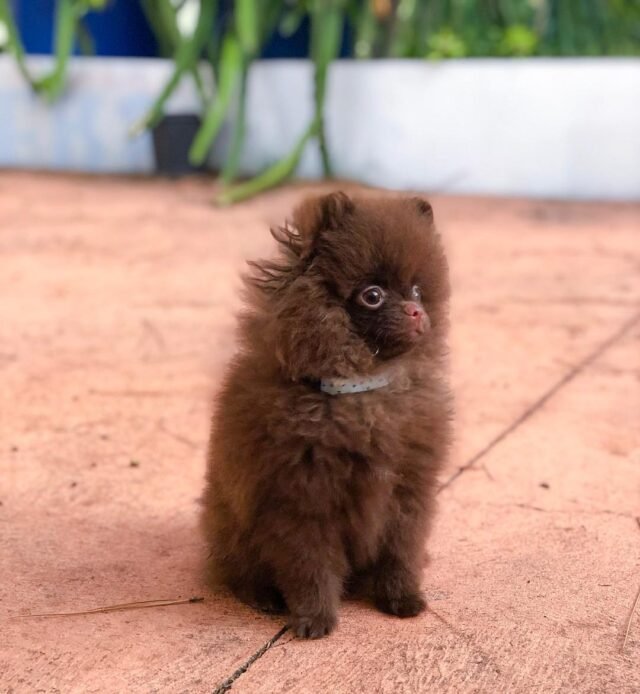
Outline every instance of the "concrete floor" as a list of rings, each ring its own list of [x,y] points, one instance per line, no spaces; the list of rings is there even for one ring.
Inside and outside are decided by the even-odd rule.
[[[624,634],[640,579],[640,205],[569,204],[434,197],[435,212],[449,245],[454,284],[452,312],[452,368],[457,401],[457,441],[440,497],[441,509],[430,546],[433,560],[423,579],[431,610],[415,620],[398,621],[357,602],[343,605],[338,632],[323,641],[300,642],[281,632],[282,620],[255,614],[226,595],[212,595],[203,585],[200,570],[204,549],[196,526],[211,398],[233,346],[233,312],[237,305],[238,272],[245,258],[269,252],[268,224],[279,222],[308,188],[291,187],[225,211],[210,206],[211,184],[205,181],[167,182],[2,173],[0,177],[0,686],[2,692],[211,692],[231,685],[238,692],[372,693],[435,692],[636,692],[640,690],[640,609],[631,622],[624,652]],[[30,613],[75,611],[131,601],[186,598],[203,595],[204,602],[80,616],[23,618]]]

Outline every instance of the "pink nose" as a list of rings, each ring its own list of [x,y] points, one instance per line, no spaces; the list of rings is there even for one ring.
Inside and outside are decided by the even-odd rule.
[[[428,317],[423,308],[417,302],[406,301],[403,305],[404,313],[407,315],[411,322],[415,331],[420,334],[424,333],[430,326]]]
[[[417,320],[422,316],[424,312],[422,308],[415,302],[405,302],[403,307],[405,312],[408,316]]]

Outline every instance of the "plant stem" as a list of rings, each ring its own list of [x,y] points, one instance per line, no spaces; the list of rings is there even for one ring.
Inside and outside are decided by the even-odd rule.
[[[295,171],[307,143],[318,134],[318,123],[314,120],[302,135],[289,155],[272,165],[256,177],[248,181],[223,190],[216,198],[216,204],[223,206],[234,204],[277,186],[289,178]]]
[[[235,5],[234,14],[237,37],[245,55],[256,55],[258,48],[258,28],[259,14],[256,0],[235,0],[234,5]]]
[[[83,21],[79,20],[77,23],[77,38],[80,51],[85,55],[95,55],[95,43],[91,34]]]
[[[332,170],[325,132],[324,113],[327,81],[329,66],[339,53],[343,29],[343,16],[342,9],[335,4],[332,8],[327,8],[323,3],[316,0],[313,6],[311,17],[311,54],[314,64],[314,95],[315,109],[314,122],[316,127],[322,161],[324,177],[332,178]]]
[[[206,115],[203,123],[196,135],[189,152],[189,159],[192,164],[199,165],[206,161],[211,145],[216,137],[223,123],[233,95],[241,75],[243,62],[243,58],[239,44],[235,36],[230,33],[224,39],[220,58],[219,79],[216,85],[216,95]]]
[[[69,58],[73,49],[76,26],[79,18],[72,0],[58,0],[56,11],[55,47],[56,63],[54,69],[50,74],[39,80],[35,84],[36,90],[44,92],[50,102],[55,100],[63,90],[66,79],[66,73]]]
[[[9,49],[13,54],[18,68],[21,74],[31,87],[35,87],[35,80],[31,75],[27,66],[24,48],[9,5],[9,0],[0,0],[0,20],[6,27],[8,34],[8,43]]]
[[[178,28],[175,10],[170,0],[155,0],[151,4],[151,11],[157,17],[158,25],[164,38],[164,44],[167,51],[167,55],[170,55],[178,48],[182,41],[182,37]],[[206,1],[201,2],[201,7],[207,4]]]
[[[198,66],[198,61],[196,60],[195,64],[192,66],[190,71],[193,79],[195,87],[199,97],[202,111],[205,111],[208,105],[208,99],[204,84],[201,77]]]
[[[235,0],[234,21],[236,33],[242,52],[242,63],[240,68],[238,102],[231,144],[222,172],[222,178],[224,185],[229,185],[236,176],[238,170],[246,132],[246,105],[248,90],[248,78],[250,66],[264,40],[270,36],[275,26],[280,9],[280,2],[272,0],[268,3],[259,4],[256,0]]]
[[[232,143],[222,171],[222,180],[224,185],[229,185],[237,175],[245,137],[246,133],[246,106],[249,68],[250,64],[248,60],[244,59],[240,79],[238,102],[238,109],[233,130]]]
[[[183,38],[177,48],[174,60],[174,68],[172,73],[156,100],[144,117],[131,128],[131,134],[136,135],[146,129],[154,126],[162,118],[165,106],[186,71],[191,71],[202,99],[205,102],[204,90],[197,69],[197,63],[201,52],[213,29],[217,3],[212,0],[201,0],[199,17],[192,36],[188,38]]]

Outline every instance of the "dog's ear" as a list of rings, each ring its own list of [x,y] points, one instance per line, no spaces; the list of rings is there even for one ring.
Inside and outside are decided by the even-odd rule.
[[[350,317],[341,305],[332,303],[328,288],[316,279],[302,275],[294,279],[287,291],[277,295],[269,313],[270,320],[264,325],[262,337],[273,345],[275,354],[283,373],[290,379],[295,381],[304,378],[321,379],[327,374],[347,378],[359,373],[366,373],[372,366],[374,358],[371,351],[364,341],[354,332]]]
[[[433,221],[433,210],[431,204],[425,199],[421,197],[415,197],[410,198],[411,204],[415,207],[419,215],[423,216],[429,220],[429,221]]]
[[[336,192],[328,195],[311,197],[306,199],[295,209],[291,223],[270,229],[272,236],[280,246],[283,257],[277,260],[249,261],[252,271],[246,278],[247,282],[265,292],[270,293],[283,288],[293,280],[312,257],[316,241],[325,233],[341,227],[355,208],[354,202],[344,192]]]
[[[293,224],[309,250],[313,245],[314,241],[323,233],[339,228],[350,214],[354,211],[355,207],[353,200],[344,192],[337,192],[326,195],[307,198],[295,209],[293,216]]]

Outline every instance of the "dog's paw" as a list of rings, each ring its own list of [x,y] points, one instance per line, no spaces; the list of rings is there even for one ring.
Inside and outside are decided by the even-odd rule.
[[[427,605],[426,601],[422,595],[418,593],[412,593],[398,596],[380,595],[376,597],[376,606],[383,612],[403,618],[412,617],[416,616],[425,610]]]
[[[331,633],[334,629],[337,623],[337,619],[335,615],[331,614],[322,614],[309,617],[309,616],[292,615],[289,626],[295,635],[300,638],[309,639],[314,639],[321,638]]]

